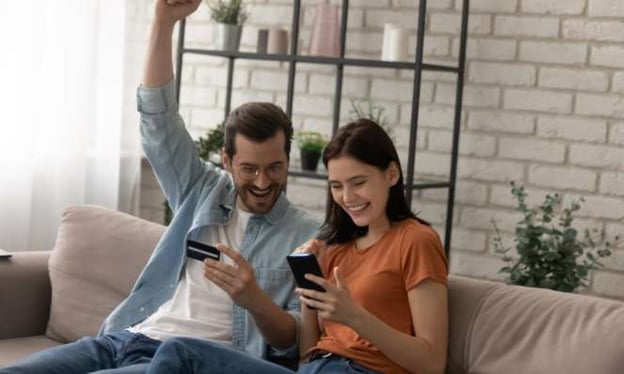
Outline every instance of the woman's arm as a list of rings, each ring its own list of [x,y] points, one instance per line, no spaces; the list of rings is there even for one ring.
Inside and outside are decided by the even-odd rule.
[[[384,353],[388,358],[410,371],[422,374],[433,373],[443,373],[446,365],[448,332],[448,302],[446,285],[430,280],[425,280],[407,292],[416,337],[399,332],[362,308],[363,312],[349,324],[360,336],[370,342]]]
[[[317,312],[309,308],[302,302],[301,309],[301,322],[299,344],[299,355],[302,359],[306,356],[310,349],[316,345],[320,337],[320,330],[318,320]]]
[[[443,373],[446,363],[448,332],[448,299],[446,286],[437,282],[426,279],[408,291],[408,298],[416,337],[396,330],[353,301],[342,279],[338,267],[333,271],[336,279],[336,286],[324,279],[310,275],[305,276],[325,288],[328,292],[324,293],[311,290],[296,289],[302,297],[302,303],[319,309],[318,313],[320,317],[349,326],[361,336],[375,346],[394,362],[411,372],[416,372],[420,374]]]

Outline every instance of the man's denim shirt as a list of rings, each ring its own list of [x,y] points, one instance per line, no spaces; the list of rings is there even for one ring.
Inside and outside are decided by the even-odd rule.
[[[187,238],[197,239],[201,227],[208,225],[224,225],[228,223],[236,200],[235,188],[228,173],[199,159],[195,150],[195,146],[179,114],[175,94],[175,85],[172,81],[165,86],[158,88],[138,88],[138,110],[141,114],[141,133],[144,150],[155,172],[175,215],[129,295],[106,319],[100,330],[101,334],[122,330],[143,320],[153,313],[173,295],[185,263],[185,242]],[[300,309],[298,298],[294,293],[294,281],[285,258],[296,247],[317,234],[320,224],[313,216],[291,205],[283,193],[268,214],[250,217],[239,251],[255,270],[258,285],[280,306],[295,318],[299,335]],[[268,357],[268,347],[250,314],[234,303],[232,341],[234,347],[257,357]],[[285,351],[274,351],[271,355],[291,355],[296,349],[296,345]]]

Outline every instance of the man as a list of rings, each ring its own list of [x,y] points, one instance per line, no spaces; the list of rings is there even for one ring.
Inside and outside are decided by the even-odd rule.
[[[142,85],[138,90],[138,107],[141,114],[141,131],[144,149],[175,214],[172,221],[130,294],[105,321],[98,336],[40,352],[0,371],[4,373],[82,373],[100,370],[117,373],[144,372],[161,342],[173,336],[196,337],[218,342],[257,357],[282,356],[295,350],[299,320],[299,301],[293,293],[294,285],[285,258],[290,251],[316,234],[320,224],[306,213],[292,206],[284,195],[293,129],[290,121],[282,110],[270,103],[248,103],[234,110],[226,120],[224,148],[222,158],[225,171],[201,162],[177,109],[173,76],[171,39],[175,22],[194,12],[201,0],[157,0]],[[223,261],[206,260],[202,262],[185,257],[187,238],[218,246]]]

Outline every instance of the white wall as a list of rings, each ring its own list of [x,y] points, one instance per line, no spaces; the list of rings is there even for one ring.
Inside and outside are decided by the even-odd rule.
[[[518,216],[514,214],[509,182],[513,180],[528,187],[532,202],[540,201],[545,193],[559,192],[567,200],[583,196],[586,200],[577,220],[579,225],[605,230],[608,238],[624,234],[624,6],[620,0],[472,0],[457,190],[451,259],[451,273],[494,279],[501,279],[497,271],[503,264],[492,247],[493,230],[490,221],[493,217],[509,239]],[[423,77],[416,173],[420,177],[447,177],[454,95],[454,75],[426,72]],[[343,103],[345,121],[350,98],[360,99],[368,97],[385,106],[388,120],[393,124],[396,142],[405,161],[409,118],[412,73],[401,71],[347,67]],[[225,62],[217,58],[185,55],[181,109],[193,135],[197,137],[223,117]],[[380,55],[383,24],[391,20],[411,28],[410,57],[414,52],[417,1],[412,0],[351,0],[347,56],[376,58]],[[328,130],[333,102],[333,68],[300,63],[297,74],[293,121],[297,128]],[[233,106],[249,100],[266,100],[285,105],[287,63],[239,61],[236,68]],[[431,0],[425,45],[426,61],[452,64],[457,56],[460,0]],[[291,0],[253,1],[249,8],[251,13],[243,38],[243,50],[254,51],[257,27],[278,26],[290,28]],[[624,299],[624,251],[619,250],[607,261],[604,269],[594,273],[588,293]],[[446,190],[431,190],[416,194],[413,207],[426,219],[434,223],[442,235],[444,230]],[[291,179],[289,189],[290,199],[321,215],[325,199],[323,182]],[[209,48],[210,32],[208,10],[203,4],[189,22],[187,33],[189,44]],[[160,221],[162,197],[153,178],[145,175],[141,211],[144,217]],[[304,1],[302,43],[305,50],[317,1]],[[137,1],[134,24],[146,29],[151,9],[147,0]]]

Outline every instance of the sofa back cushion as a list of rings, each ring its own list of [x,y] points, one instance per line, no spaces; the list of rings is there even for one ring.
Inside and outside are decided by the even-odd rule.
[[[447,373],[567,373],[624,373],[624,303],[595,297],[508,285],[453,276],[449,280],[450,331]]]
[[[52,291],[50,315],[46,333],[47,337],[64,342],[72,341],[84,336],[96,334],[104,318],[127,296],[161,236],[165,227],[130,215],[98,206],[81,205],[66,208],[61,221],[55,246],[50,257],[49,268]]]

